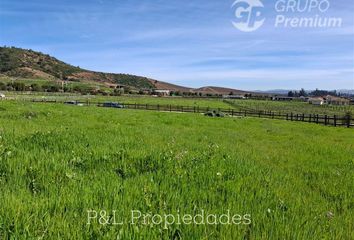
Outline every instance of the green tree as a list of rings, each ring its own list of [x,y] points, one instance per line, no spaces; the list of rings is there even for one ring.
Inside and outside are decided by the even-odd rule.
[[[25,89],[25,84],[22,82],[14,82],[12,85],[13,88],[17,91],[24,91]]]
[[[299,97],[300,96],[306,97],[307,95],[306,91],[302,88],[299,93]]]
[[[6,84],[2,82],[0,82],[0,90],[6,90]]]
[[[38,92],[42,91],[42,88],[39,84],[35,83],[31,85],[32,92],[33,91]]]
[[[288,97],[294,97],[294,92],[293,91],[289,91],[288,93]]]

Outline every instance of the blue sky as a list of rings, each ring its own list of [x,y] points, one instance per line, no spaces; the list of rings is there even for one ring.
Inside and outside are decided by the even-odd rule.
[[[344,20],[341,28],[274,28],[274,19],[277,14],[274,9],[275,0],[262,0],[265,6],[262,13],[266,20],[263,26],[253,32],[243,32],[232,26],[235,10],[231,8],[234,0],[127,0],[123,1],[103,0],[50,0],[33,0],[29,1],[9,0],[0,0],[0,45],[28,48],[47,53],[73,65],[92,70],[110,72],[136,74],[191,87],[197,87],[211,85],[251,90],[315,88],[330,89],[354,89],[354,0],[329,0],[330,8],[323,14],[316,11],[308,13],[291,13],[286,16],[299,17],[319,15],[327,17],[340,17]],[[296,0],[304,4],[310,0]]]

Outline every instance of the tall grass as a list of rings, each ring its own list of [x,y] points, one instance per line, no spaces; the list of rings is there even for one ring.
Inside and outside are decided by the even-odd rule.
[[[213,119],[194,114],[179,114],[42,104],[0,102],[0,239],[353,239],[354,192],[354,150],[353,130],[273,120],[238,118]],[[121,226],[101,225],[97,222],[87,225],[87,210],[117,210],[117,215],[128,219],[132,210],[139,210],[144,213],[181,213],[196,214],[203,210],[210,213],[222,214],[229,210],[233,213],[250,214],[253,222],[249,225],[174,225],[168,227],[125,224]]]

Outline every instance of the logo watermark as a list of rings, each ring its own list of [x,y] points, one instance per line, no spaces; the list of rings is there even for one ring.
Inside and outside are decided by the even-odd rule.
[[[235,9],[235,17],[236,19],[231,23],[235,26],[234,27],[242,31],[247,32],[255,31],[256,30],[262,26],[265,20],[265,19],[262,15],[262,11],[264,7],[263,3],[259,0],[236,0],[231,7]]]
[[[277,0],[272,8],[264,6],[261,0],[236,0],[231,7],[235,10],[235,18],[232,22],[235,28],[245,32],[251,32],[260,28],[266,20],[276,28],[340,28],[343,23],[343,19],[339,17],[328,16],[328,13],[331,8],[330,0]],[[268,8],[269,15],[274,11],[276,16],[272,17],[272,16],[265,18],[265,14]]]
[[[125,216],[125,218],[119,215],[116,210],[109,211],[105,210],[87,210],[87,225],[97,224],[102,225],[120,226],[125,225],[134,225],[157,226],[161,226],[166,229],[172,225],[251,225],[251,214],[232,214],[229,209],[225,212],[220,214],[208,213],[202,209],[197,213],[180,213],[178,210],[177,213],[168,213],[160,214],[144,213],[138,210],[131,210],[129,217]]]

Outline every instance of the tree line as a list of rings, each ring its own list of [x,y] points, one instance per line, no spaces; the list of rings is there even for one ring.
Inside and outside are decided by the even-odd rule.
[[[288,97],[306,97],[310,96],[317,97],[329,95],[333,96],[337,96],[339,97],[343,95],[335,90],[331,91],[325,90],[321,90],[317,89],[313,91],[306,91],[302,88],[301,90],[297,91],[289,91],[288,93]]]

